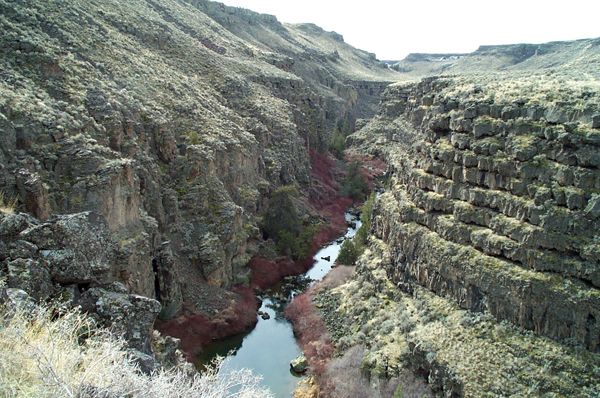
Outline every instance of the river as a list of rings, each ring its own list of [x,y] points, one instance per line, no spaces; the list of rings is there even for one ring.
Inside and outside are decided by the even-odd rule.
[[[299,376],[292,373],[289,365],[290,361],[300,355],[301,351],[293,334],[292,324],[284,317],[284,308],[300,290],[299,286],[306,286],[322,279],[331,269],[339,253],[342,242],[341,237],[321,248],[315,255],[313,266],[303,275],[287,278],[277,286],[264,292],[260,297],[263,301],[260,310],[268,314],[270,318],[264,319],[259,316],[257,324],[253,329],[246,333],[215,342],[205,349],[198,360],[198,364],[206,363],[217,355],[225,357],[220,372],[226,374],[233,370],[246,368],[263,377],[262,384],[270,389],[277,398],[290,398],[299,380]],[[360,218],[346,212],[345,217],[349,225],[343,239],[351,239],[356,233],[361,224]]]

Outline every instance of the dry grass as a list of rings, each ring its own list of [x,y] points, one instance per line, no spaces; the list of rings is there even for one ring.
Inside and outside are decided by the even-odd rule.
[[[328,386],[328,396],[332,398],[359,397],[371,397],[378,396],[383,397],[428,398],[433,396],[425,381],[416,377],[412,372],[406,371],[397,376],[386,379],[370,378],[362,369],[366,348],[360,345],[348,349],[342,356],[332,359],[328,364],[325,376]]]
[[[204,373],[190,375],[183,367],[158,371],[150,375],[142,374],[127,353],[123,342],[118,340],[107,331],[97,328],[91,320],[77,311],[69,311],[56,318],[56,311],[41,308],[36,314],[28,314],[18,311],[14,312],[0,311],[0,397],[173,397],[269,397],[273,395],[258,385],[260,379],[247,370],[234,372],[226,376],[218,375],[218,364]]]
[[[320,395],[319,388],[313,376],[309,376],[309,377],[302,379],[298,384],[293,394],[293,398],[319,398]]]
[[[404,293],[396,288],[384,269],[390,258],[389,248],[384,242],[371,237],[370,246],[358,262],[355,278],[343,285],[319,294],[314,300],[323,312],[337,350],[348,350],[361,345],[365,347],[362,366],[371,376],[402,377],[403,370],[418,363],[431,373],[442,370],[451,376],[452,383],[462,387],[464,396],[546,396],[550,397],[567,396],[600,397],[600,357],[580,347],[567,345],[522,330],[507,322],[499,322],[489,314],[474,313],[461,309],[451,300],[437,296],[426,289],[416,286],[411,294]],[[335,373],[343,374],[354,359],[350,356],[331,366]],[[406,397],[413,383],[408,383],[402,387]]]
[[[319,284],[315,288],[316,291],[332,289],[343,284],[351,278],[355,271],[355,267],[353,266],[339,265],[331,270]]]
[[[17,204],[17,200],[18,199],[14,198],[11,199],[6,196],[4,192],[0,192],[0,213],[7,214],[14,214],[15,209]]]

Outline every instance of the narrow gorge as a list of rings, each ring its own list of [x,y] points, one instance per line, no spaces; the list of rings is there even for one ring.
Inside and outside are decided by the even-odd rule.
[[[179,371],[169,380],[196,380],[202,377],[189,365],[214,342],[249,331],[258,323],[259,297],[285,278],[308,271],[318,250],[343,235],[348,227],[344,212],[369,198],[360,243],[351,248],[354,258],[299,296],[287,313],[310,366],[296,397],[529,396],[600,397],[600,42],[594,39],[536,45],[484,46],[472,54],[412,55],[397,63],[379,61],[374,54],[351,47],[342,36],[310,24],[286,24],[274,17],[206,0],[0,1],[0,243],[0,361],[18,368],[0,367],[0,395],[104,397],[121,396],[208,396],[210,390],[151,389],[152,377]],[[61,366],[45,365],[43,351],[22,356],[11,337],[32,348],[19,331],[46,313],[49,327],[71,319],[76,310],[84,314],[72,333],[76,347],[93,352],[95,338],[109,329],[116,354],[136,369],[129,377],[149,377],[136,391],[100,376],[82,376],[84,359],[57,359]],[[241,396],[270,396],[259,383]],[[235,386],[217,397],[236,393]]]

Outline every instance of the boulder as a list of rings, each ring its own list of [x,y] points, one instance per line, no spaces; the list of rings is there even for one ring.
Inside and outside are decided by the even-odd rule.
[[[38,261],[30,258],[18,258],[7,263],[8,273],[8,286],[12,288],[22,289],[32,295],[32,297],[38,300],[47,299],[53,292],[53,285],[48,271],[44,265]]]
[[[3,240],[8,240],[15,237],[20,233],[28,228],[33,225],[38,224],[37,220],[29,215],[22,213],[17,214],[0,214],[0,237]]]
[[[64,284],[77,283],[85,283],[106,278],[111,266],[116,260],[115,248],[103,217],[95,213],[89,212],[83,212],[58,217],[46,223],[33,226],[22,232],[19,237],[36,245],[43,261],[47,263],[53,281]]]
[[[305,373],[308,368],[308,362],[305,356],[301,355],[291,361],[290,363],[290,367],[293,372],[298,373]]]
[[[81,306],[82,310],[88,313],[127,341],[130,348],[135,349],[147,354],[151,354],[151,335],[154,322],[161,308],[160,303],[156,300],[141,296],[124,293],[124,289],[120,292],[110,291],[103,288],[91,288],[82,294],[77,303]]]
[[[128,353],[133,361],[138,365],[140,370],[144,373],[149,375],[158,370],[161,365],[153,355],[150,355],[135,349],[129,349]]]
[[[159,331],[155,330],[153,332],[152,341],[154,356],[161,365],[168,368],[176,366],[182,367],[187,365],[191,366],[191,364],[186,361],[180,348],[180,339],[165,335],[161,335]]]
[[[32,173],[25,169],[22,169],[17,172],[16,179],[19,194],[26,208],[27,212],[31,213],[41,220],[46,220],[50,217],[51,209],[49,202],[48,186],[45,184],[37,173]]]
[[[0,304],[6,308],[10,311],[17,311],[21,310],[25,313],[32,313],[36,308],[34,301],[24,290],[15,288],[7,288],[5,289],[0,289]]]
[[[595,129],[596,129],[600,128],[600,114],[595,114],[597,115],[592,116],[592,123],[591,127]]]
[[[594,219],[597,219],[600,215],[600,195],[596,194],[592,194],[591,199],[589,200],[587,205],[584,211],[585,214]]]

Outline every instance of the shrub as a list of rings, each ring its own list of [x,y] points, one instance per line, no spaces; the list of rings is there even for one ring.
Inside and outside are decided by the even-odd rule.
[[[345,147],[345,142],[346,138],[344,134],[340,130],[336,130],[332,138],[330,146],[330,150],[336,158],[341,159],[343,158]]]
[[[336,262],[340,264],[349,265],[354,265],[360,253],[358,251],[352,240],[349,239],[344,241],[341,247],[340,252],[337,258]]]
[[[319,226],[317,225],[304,226],[297,240],[298,244],[295,254],[295,258],[305,258],[309,256],[312,245],[313,236],[318,232]]]
[[[363,346],[354,346],[346,351],[341,357],[337,357],[331,360],[327,367],[325,377],[327,383],[323,388],[328,395],[335,398],[350,397],[364,397],[373,396],[374,392],[370,385],[370,381],[361,371],[361,364],[365,350]]]
[[[197,145],[200,143],[201,139],[200,135],[198,132],[194,131],[190,131],[186,133],[185,134],[187,144],[192,145]]]
[[[167,397],[271,397],[270,392],[259,386],[260,379],[247,370],[235,371],[223,376],[218,373],[220,363],[202,373],[192,373],[184,367],[160,370],[148,375],[141,373],[127,352],[123,341],[118,339],[107,330],[98,328],[91,320],[82,313],[72,310],[58,314],[56,310],[41,308],[33,314],[27,314],[22,311],[9,311],[0,308],[0,397],[7,397],[133,397]]]
[[[13,214],[15,210],[17,202],[16,198],[10,199],[2,192],[0,192],[0,213],[9,214]]]
[[[364,177],[360,172],[360,168],[358,162],[352,162],[348,167],[346,176],[342,184],[341,193],[343,195],[351,198],[356,201],[363,200],[367,195],[369,191],[368,185]]]
[[[344,241],[341,247],[340,252],[336,261],[341,264],[350,265],[354,265],[359,257],[365,249],[367,241],[371,228],[371,220],[373,211],[373,207],[376,196],[373,192],[361,207],[361,218],[362,224],[353,239]]]
[[[371,221],[373,212],[373,208],[376,196],[375,192],[371,194],[367,200],[366,200],[361,209],[361,220],[362,224],[356,234],[354,238],[354,243],[358,251],[359,255],[364,251],[371,228]]]

